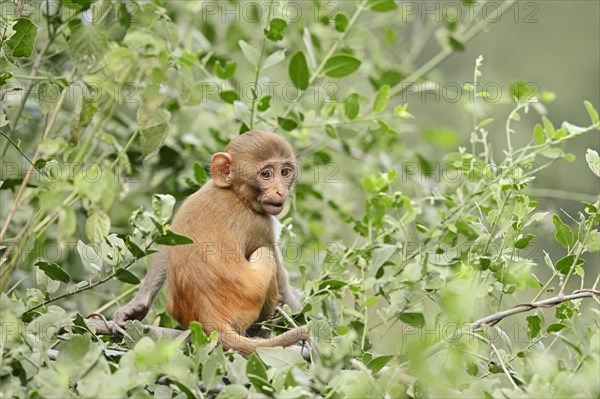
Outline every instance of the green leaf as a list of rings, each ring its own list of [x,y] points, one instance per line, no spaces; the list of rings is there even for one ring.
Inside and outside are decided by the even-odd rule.
[[[167,223],[171,218],[176,200],[172,195],[168,194],[154,194],[152,197],[152,205],[153,213],[161,224]]]
[[[590,169],[596,176],[600,177],[600,157],[597,151],[588,148],[586,154],[586,160]]]
[[[266,347],[262,348],[257,348],[257,353],[261,360],[268,366],[275,369],[287,369],[299,364],[304,364],[305,362],[301,354],[294,350],[288,348],[276,347]]]
[[[325,126],[325,130],[328,136],[333,139],[339,139],[339,135],[338,135],[337,131],[333,125],[327,124]]]
[[[77,244],[77,250],[83,263],[84,267],[90,271],[100,271],[102,267],[102,260],[98,254],[97,254],[92,246],[86,244],[79,240]]]
[[[132,241],[131,236],[127,235],[124,240],[127,248],[132,254],[136,259],[140,259],[147,255],[139,248],[139,246]]]
[[[368,367],[374,375],[378,372],[385,366],[395,357],[391,355],[387,355],[385,356],[380,356],[373,359],[367,364],[367,369]]]
[[[140,283],[139,279],[136,275],[129,271],[125,269],[118,269],[115,275],[118,280],[129,284],[135,285]]]
[[[90,7],[94,0],[64,0],[63,4],[67,7],[81,11],[87,10]]]
[[[359,112],[360,107],[359,104],[359,96],[357,93],[353,93],[347,97],[344,103],[344,108],[345,114],[348,119],[352,120],[356,118]]]
[[[223,66],[218,60],[215,65],[215,72],[218,77],[222,79],[226,79],[234,75],[237,68],[237,63],[233,62],[225,62]]]
[[[568,319],[573,317],[575,311],[571,306],[570,302],[567,301],[562,303],[555,309],[555,317],[560,320]]]
[[[283,118],[278,116],[277,120],[280,127],[287,131],[290,131],[294,129],[298,126],[297,122],[291,119]]]
[[[157,244],[171,246],[191,244],[195,242],[192,239],[186,236],[175,233],[169,230],[167,233],[157,238],[155,241]]]
[[[392,0],[368,0],[368,6],[370,10],[377,12],[381,12],[383,13],[392,11],[396,9],[397,7],[396,3]]]
[[[545,141],[545,136],[543,127],[539,123],[535,125],[533,133],[534,142],[536,145],[540,145],[544,143]]]
[[[549,333],[561,331],[562,329],[567,328],[567,326],[561,323],[553,323],[548,326],[546,332]]]
[[[348,16],[342,11],[341,11],[336,14],[335,19],[335,29],[339,32],[343,32],[347,29],[349,22]]]
[[[592,230],[586,241],[587,250],[591,253],[593,253],[600,252],[600,232],[596,230]]]
[[[572,245],[574,241],[574,237],[572,232],[568,225],[563,222],[558,215],[553,215],[553,223],[556,229],[555,238],[558,243],[564,247],[568,248]]]
[[[196,321],[192,321],[189,326],[191,334],[191,339],[192,343],[197,347],[203,347],[209,340],[208,336],[204,333],[203,329],[202,324]]]
[[[332,77],[336,78],[340,78],[351,74],[357,70],[361,66],[361,61],[349,55],[342,54],[333,56],[327,60],[324,67],[324,71],[326,75]]]
[[[279,41],[283,39],[283,34],[287,26],[287,22],[285,20],[278,18],[273,18],[269,23],[269,29],[264,29],[264,33],[267,38],[272,41],[275,42]]]
[[[556,137],[557,139],[562,137],[558,135],[559,131],[562,130],[568,132],[568,134],[574,135],[578,135],[586,132],[587,128],[575,125],[565,121],[566,122],[563,122],[560,129],[556,131]]]
[[[536,92],[536,87],[529,83],[522,81],[518,81],[520,82],[515,82],[510,85],[509,88],[511,95],[517,102],[527,102],[532,99]]]
[[[535,236],[536,235],[527,234],[527,236],[519,239],[515,242],[514,247],[520,249],[524,249],[528,247],[530,242]]]
[[[464,44],[454,37],[453,36],[449,36],[448,39],[450,46],[453,50],[458,51],[463,51],[466,49],[465,48]]]
[[[226,91],[221,91],[219,94],[221,100],[229,104],[233,104],[235,101],[239,101],[240,99],[238,95],[235,90],[224,90]]]
[[[549,119],[544,116],[543,115],[542,119],[544,127],[547,137],[551,139],[555,138],[555,129],[552,123]]]
[[[278,50],[273,53],[267,57],[263,63],[262,68],[263,70],[268,68],[284,60],[285,58],[285,49],[281,49],[283,50]]]
[[[257,391],[269,396],[272,396],[274,392],[273,386],[269,382],[267,374],[267,369],[263,363],[256,354],[251,354],[248,360],[246,369],[246,373],[249,380]]]
[[[91,213],[86,221],[85,229],[86,235],[90,242],[99,243],[109,234],[111,225],[111,221],[107,214],[101,209],[94,209]]]
[[[261,98],[257,105],[257,110],[261,112],[263,112],[270,108],[272,96],[265,96]]]
[[[551,103],[556,100],[556,95],[554,92],[545,90],[540,94],[540,100],[545,103]]]
[[[160,37],[159,35],[153,34],[149,31],[138,29],[130,29],[127,33],[123,41],[129,50],[142,57],[146,57],[151,56],[158,57],[161,53],[167,49],[165,40]],[[120,49],[119,55],[123,54]]]
[[[71,34],[69,40],[69,52],[67,54],[79,64],[86,66],[97,65],[101,62],[105,52],[108,50],[109,46],[106,34],[106,30],[102,29],[96,24],[79,24],[71,29]],[[144,43],[144,49],[139,51],[143,54],[147,51],[146,43]]]
[[[542,319],[537,315],[531,315],[533,316],[529,316],[526,318],[528,325],[528,335],[529,339],[533,339],[534,338],[540,333],[541,329]]]
[[[143,106],[139,106],[137,118],[138,121],[141,139],[142,157],[146,158],[153,153],[159,150],[164,143],[168,135],[169,128],[169,124],[171,117],[171,113],[165,109],[161,108],[150,110],[145,110]]]
[[[424,327],[425,325],[425,321],[424,317],[422,313],[409,313],[403,312],[405,313],[402,313],[398,316],[399,320],[413,327],[420,328]]]
[[[258,66],[259,58],[260,60],[260,54],[258,50],[246,42],[242,40],[238,42],[243,54],[250,63],[254,66]]]
[[[471,376],[477,376],[478,372],[479,374],[479,369],[477,364],[474,362],[468,362],[467,365],[466,372]]]
[[[328,279],[323,281],[319,284],[318,289],[319,291],[326,290],[324,289],[335,291],[333,290],[338,290],[343,287],[347,285],[347,283],[340,280]]]
[[[14,75],[10,72],[6,71],[2,73],[0,73],[0,87],[6,84],[8,80],[12,78],[13,76]]]
[[[301,90],[305,90],[308,86],[309,82],[309,72],[307,63],[305,55],[302,51],[298,51],[291,57],[288,69],[288,73],[292,82],[297,88]]]
[[[564,151],[560,148],[550,147],[545,147],[547,148],[543,148],[540,152],[540,155],[550,159],[555,159],[560,158]]]
[[[405,104],[397,105],[394,109],[394,114],[402,118],[407,119],[414,119],[414,116],[407,111],[408,105],[408,103],[403,103]]]
[[[44,115],[48,114],[55,107],[58,100],[64,87],[61,81],[50,81],[48,82],[41,82],[36,85],[37,93],[37,98],[40,108],[40,112]]]
[[[94,370],[93,368],[102,356],[102,351],[105,344],[91,342],[89,338],[80,335],[76,335],[63,344],[54,365],[56,369],[61,371],[63,377],[68,381],[77,381],[88,373]]]
[[[422,132],[423,137],[426,141],[435,145],[443,149],[448,149],[448,150],[456,148],[461,142],[459,134],[455,131],[448,129],[447,128],[435,128],[427,128]],[[456,160],[456,166],[459,170],[462,164],[462,160],[460,154],[454,153],[458,157]],[[448,164],[450,162],[444,162],[444,164]],[[455,166],[449,165],[450,168]]]
[[[63,270],[58,264],[51,262],[39,261],[34,264],[39,267],[49,278],[53,280],[62,282],[66,284],[70,282],[71,279],[68,273]]]
[[[384,85],[379,88],[376,94],[374,101],[373,108],[373,112],[378,113],[384,111],[387,106],[390,97],[391,89],[389,85]]]
[[[586,100],[584,103],[586,109],[588,113],[593,124],[599,124],[600,122],[600,118],[598,112],[594,107],[592,103]],[[600,130],[600,126],[598,126],[596,130]]]
[[[92,100],[87,96],[82,96],[78,100],[72,115],[70,130],[70,141],[74,144],[78,142],[81,135],[85,129],[91,122],[98,109],[98,103]]]
[[[391,136],[397,136],[398,134],[398,132],[393,129],[384,121],[380,119],[375,119],[375,121],[379,126],[380,129],[385,133]]]
[[[206,170],[203,166],[203,165],[197,162],[195,162],[193,167],[194,171],[194,178],[196,182],[200,185],[202,185],[208,180],[209,176],[208,172]]]
[[[28,18],[23,17],[16,19],[16,22],[12,28],[15,32],[6,42],[7,46],[10,48],[14,57],[29,57],[32,55],[37,34],[37,26]]]
[[[364,302],[364,306],[365,308],[369,308],[378,302],[382,298],[379,296],[374,296],[367,298]]]
[[[556,264],[556,270],[562,274],[566,275],[569,271],[573,265],[575,259],[575,255],[568,255],[560,259]],[[580,258],[577,262],[576,266],[578,266],[584,263],[584,260]]]

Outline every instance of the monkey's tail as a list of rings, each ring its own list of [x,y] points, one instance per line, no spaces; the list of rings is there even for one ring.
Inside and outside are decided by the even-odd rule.
[[[280,346],[285,347],[292,345],[300,340],[309,340],[309,333],[308,326],[304,325],[293,329],[272,338],[250,338],[241,335],[232,328],[228,326],[225,330],[219,332],[219,341],[225,349],[232,349],[237,351],[246,356],[247,356],[255,352],[258,347],[276,347]]]

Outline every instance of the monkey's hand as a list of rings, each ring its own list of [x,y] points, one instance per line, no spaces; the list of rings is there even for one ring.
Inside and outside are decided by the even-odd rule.
[[[131,302],[119,308],[115,313],[113,317],[113,321],[122,327],[126,321],[133,320],[142,320],[147,314],[149,310],[149,305],[148,305],[142,301],[139,301],[134,298]]]

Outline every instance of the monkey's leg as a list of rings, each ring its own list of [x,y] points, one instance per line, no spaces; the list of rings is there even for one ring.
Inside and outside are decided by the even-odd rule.
[[[153,256],[151,267],[147,275],[140,288],[133,299],[127,304],[119,308],[115,313],[113,319],[117,324],[122,325],[128,320],[142,320],[147,314],[156,296],[160,290],[166,278],[166,261],[163,252],[161,250]]]
[[[279,295],[277,290],[276,277],[277,266],[274,255],[270,247],[264,245],[252,253],[247,261],[242,262],[239,269],[234,272],[242,276],[236,279],[240,284],[234,291],[229,293],[231,297],[230,303],[235,303],[235,317],[228,323],[235,328],[239,333],[243,335],[253,322],[264,320],[271,315],[276,305]]]

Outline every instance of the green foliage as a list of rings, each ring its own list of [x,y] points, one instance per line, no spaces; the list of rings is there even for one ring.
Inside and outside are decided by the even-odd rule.
[[[309,72],[307,64],[306,58],[303,52],[299,51],[292,56],[290,60],[289,67],[289,74],[290,78],[296,87],[302,90],[304,90],[308,87],[309,83]]]
[[[14,32],[6,42],[6,45],[10,48],[12,57],[29,57],[32,55],[38,28],[29,18],[18,18],[13,21],[12,29]]]
[[[598,315],[588,299],[561,302],[553,310],[533,304],[526,311],[473,329],[471,322],[514,306],[598,286],[597,254],[600,250],[600,201],[595,197],[577,204],[574,212],[559,211],[535,190],[543,170],[569,167],[562,160],[587,163],[586,178],[597,188],[600,160],[596,149],[566,154],[567,144],[600,131],[597,107],[585,100],[589,126],[550,120],[542,103],[556,97],[523,81],[502,85],[508,95],[495,105],[477,83],[484,70],[482,56],[462,69],[475,80],[462,86],[472,97],[453,104],[457,120],[468,110],[468,130],[425,114],[402,94],[415,84],[441,77],[433,68],[450,53],[467,49],[470,41],[490,21],[468,18],[483,5],[464,0],[465,13],[455,21],[404,20],[406,6],[392,0],[295,3],[302,11],[296,20],[284,12],[287,3],[125,1],[72,0],[60,2],[30,2],[21,12],[0,16],[0,151],[2,159],[0,198],[2,205],[0,327],[2,342],[1,397],[253,397],[598,397]],[[265,324],[280,333],[295,324],[308,323],[311,329],[310,363],[292,348],[261,348],[248,359],[219,347],[216,333],[207,336],[196,321],[177,339],[155,336],[144,324],[174,329],[161,293],[145,322],[127,322],[121,337],[99,337],[81,315],[110,312],[130,298],[156,245],[189,245],[194,241],[169,229],[174,207],[209,179],[210,156],[237,134],[252,129],[278,131],[294,145],[300,164],[295,193],[282,217],[281,246],[294,283],[306,296],[301,313],[278,315]],[[492,119],[492,110],[503,113],[507,105],[513,107],[502,122]],[[425,64],[419,62],[437,43],[440,52]],[[491,136],[507,141],[493,151]],[[224,18],[235,7],[237,18]]]

